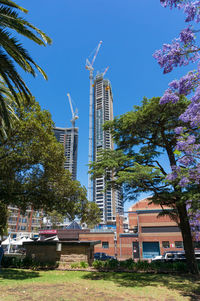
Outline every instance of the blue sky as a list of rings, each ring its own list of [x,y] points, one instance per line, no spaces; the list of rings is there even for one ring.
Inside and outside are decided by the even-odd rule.
[[[88,141],[89,115],[89,75],[85,67],[85,60],[101,39],[103,42],[95,63],[95,72],[102,71],[109,66],[106,76],[111,82],[114,98],[114,115],[120,115],[132,109],[133,105],[139,105],[143,97],[161,96],[167,87],[169,81],[184,74],[187,69],[181,68],[168,75],[164,75],[152,55],[155,50],[161,48],[163,43],[169,43],[185,26],[183,12],[162,7],[159,0],[33,0],[16,0],[17,3],[29,10],[28,14],[23,16],[29,21],[49,35],[53,41],[52,46],[42,47],[23,39],[23,42],[35,61],[45,70],[49,78],[47,83],[39,73],[35,79],[30,76],[23,75],[30,89],[42,108],[49,110],[56,125],[61,127],[70,126],[71,112],[67,97],[67,93],[69,92],[78,109],[80,119],[75,123],[79,128],[78,177],[82,185],[87,186]],[[130,207],[130,203],[125,206]]]

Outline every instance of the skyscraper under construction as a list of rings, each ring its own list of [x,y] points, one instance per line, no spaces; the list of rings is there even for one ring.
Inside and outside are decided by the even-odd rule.
[[[64,147],[64,154],[66,158],[66,160],[64,164],[65,169],[69,170],[70,171],[72,175],[72,179],[75,180],[77,179],[77,162],[78,142],[78,128],[76,127],[68,128],[64,128],[56,127],[55,129],[54,127],[54,132],[57,139]]]
[[[112,88],[109,80],[103,79],[103,74],[99,74],[95,77],[94,84],[94,103],[93,132],[93,161],[97,161],[97,154],[99,150],[104,149],[114,149],[112,138],[109,131],[103,131],[102,127],[105,122],[113,119],[113,101]],[[120,191],[112,188],[106,188],[106,180],[104,176],[97,178],[93,181],[93,199],[101,210],[101,218],[103,223],[115,222],[116,217],[116,213],[123,214],[123,205]],[[111,170],[109,176],[112,177]]]

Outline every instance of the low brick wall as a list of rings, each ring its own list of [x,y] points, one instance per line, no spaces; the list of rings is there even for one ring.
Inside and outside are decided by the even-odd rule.
[[[61,252],[57,252],[60,253],[60,260],[58,261],[68,263],[79,262],[83,261],[88,262],[89,248],[84,246],[78,245],[80,246],[76,246],[62,245],[62,249]]]

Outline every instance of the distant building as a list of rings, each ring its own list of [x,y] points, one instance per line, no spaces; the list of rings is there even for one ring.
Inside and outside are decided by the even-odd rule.
[[[150,199],[146,198],[141,200],[134,204],[129,208],[128,215],[126,218],[124,216],[116,215],[116,225],[101,225],[92,230],[87,230],[89,229],[82,230],[73,223],[67,228],[69,229],[45,230],[40,231],[40,235],[44,235],[47,237],[57,235],[60,240],[68,240],[72,241],[76,239],[83,242],[90,241],[99,241],[99,243],[95,245],[94,252],[103,252],[111,256],[115,256],[120,260],[125,260],[131,258],[137,260],[142,259],[150,260],[156,256],[162,255],[167,251],[183,251],[183,241],[180,229],[175,221],[171,220],[169,216],[160,216],[158,219],[158,214],[162,212],[162,207],[158,204],[149,203]],[[200,251],[200,241],[194,241],[195,249]],[[166,206],[164,206],[165,210],[173,210]]]
[[[8,234],[13,238],[17,237],[19,235],[23,234],[23,235],[27,234],[29,236],[37,236],[41,227],[42,223],[43,214],[42,211],[35,211],[32,209],[27,209],[23,215],[20,210],[16,207],[9,206],[8,208],[9,212],[8,223]]]
[[[64,155],[65,153],[66,160],[64,164],[64,168],[70,171],[72,175],[72,179],[75,180],[77,179],[77,162],[78,142],[78,128],[64,128],[56,127],[54,130],[55,136],[58,141],[59,142],[63,145],[64,149]]]
[[[97,161],[97,154],[99,150],[104,149],[114,149],[113,143],[111,135],[109,131],[103,131],[102,127],[105,122],[113,119],[113,98],[111,85],[109,80],[102,79],[104,75],[100,74],[95,77],[94,83],[94,122],[93,145],[93,161]],[[105,191],[106,185],[106,180],[104,176],[97,178],[93,181],[93,199],[101,210],[101,218],[103,223],[109,223],[115,222],[117,214],[123,214],[123,204],[120,191],[112,188],[107,188]],[[112,177],[112,171],[108,172],[108,176]]]

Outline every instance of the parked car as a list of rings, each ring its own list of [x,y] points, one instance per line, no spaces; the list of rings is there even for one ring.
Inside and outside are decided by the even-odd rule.
[[[156,257],[152,259],[152,261],[167,262],[182,261],[186,261],[185,254],[185,252],[183,251],[167,251],[161,256],[156,256]],[[195,256],[197,260],[200,260],[200,251],[195,251]]]
[[[101,252],[97,252],[95,253],[94,254],[94,259],[97,260],[102,260],[103,261],[111,259],[115,259],[115,257],[113,256],[108,255],[105,253]]]

